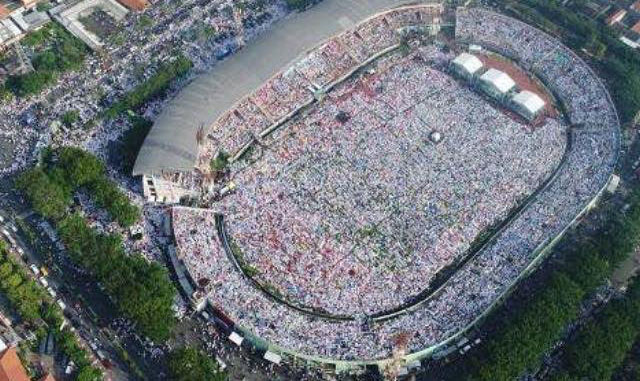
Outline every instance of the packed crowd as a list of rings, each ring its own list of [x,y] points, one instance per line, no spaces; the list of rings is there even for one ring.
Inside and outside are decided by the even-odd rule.
[[[553,118],[532,132],[513,119],[485,103],[481,97],[443,72],[427,67],[426,60],[447,60],[448,56],[433,48],[405,57],[398,53],[374,69],[376,73],[349,81],[328,94],[327,98],[309,113],[282,127],[277,136],[264,141],[264,152],[257,148],[258,164],[231,166],[231,179],[236,185],[236,192],[218,204],[228,220],[228,231],[246,261],[258,271],[256,279],[301,305],[317,308],[335,314],[374,314],[400,305],[423,290],[441,269],[459,260],[478,234],[504,218],[517,203],[535,190],[559,164],[565,148],[565,127]],[[440,133],[444,140],[436,144],[429,138],[434,131]],[[348,115],[348,121],[340,122],[335,116],[340,113]]]
[[[400,334],[408,336],[410,352],[433,346],[467,326],[508,290],[548,242],[564,230],[590,204],[606,184],[617,160],[619,123],[605,87],[584,62],[555,39],[513,19],[482,10],[458,10],[455,37],[461,42],[478,44],[510,56],[538,75],[565,106],[571,125],[566,153],[562,122],[550,120],[542,127],[525,133],[523,127],[480,101],[475,94],[460,86],[436,69],[439,53],[427,49],[400,63],[383,58],[375,71],[337,87],[303,118],[296,118],[263,141],[257,158],[232,164],[231,173],[238,190],[207,210],[173,208],[172,215],[176,247],[194,281],[205,290],[210,301],[238,324],[258,336],[285,349],[305,355],[347,360],[377,359],[391,356],[394,339]],[[408,296],[442,265],[456,259],[482,227],[502,218],[510,207],[542,183],[539,191],[487,246],[482,248],[433,295],[392,319],[368,321],[362,316],[386,306],[372,294],[397,299],[395,287],[405,287]],[[354,313],[354,319],[337,321],[294,310],[257,289],[234,266],[216,235],[215,211],[227,215],[228,232],[244,258],[259,270],[256,278],[311,304],[329,300],[322,308]],[[379,248],[412,255],[387,255],[376,259]],[[402,275],[387,279],[379,268],[390,268]],[[434,129],[444,136],[439,144],[429,142]],[[483,189],[499,189],[483,199]],[[304,293],[319,293],[317,300]],[[366,297],[353,301],[357,293]],[[429,233],[432,224],[440,227]],[[500,192],[500,202],[492,199]]]
[[[210,162],[221,150],[232,155],[259,137],[263,131],[313,102],[315,93],[330,88],[370,59],[401,42],[403,28],[434,22],[440,14],[441,7],[430,5],[428,6],[412,6],[386,12],[371,18],[335,37],[310,52],[304,57],[276,75],[222,116],[209,130],[200,148],[198,163],[199,169],[205,173],[210,171]]]
[[[30,163],[37,151],[48,144],[83,146],[106,157],[108,142],[117,139],[129,125],[125,120],[100,121],[100,114],[106,107],[145,79],[153,75],[158,64],[168,59],[179,50],[194,62],[195,72],[206,70],[220,59],[242,47],[245,43],[288,12],[284,1],[247,0],[240,3],[230,0],[203,1],[199,0],[187,0],[179,2],[167,0],[152,0],[153,5],[142,15],[131,15],[120,23],[117,34],[108,36],[104,55],[89,55],[80,70],[62,75],[55,85],[34,96],[3,101],[0,105],[0,137],[4,155],[0,156],[0,174],[12,173]],[[77,111],[80,116],[71,129],[59,124],[62,115],[69,110]],[[148,105],[146,112],[149,117],[160,111],[162,99]]]

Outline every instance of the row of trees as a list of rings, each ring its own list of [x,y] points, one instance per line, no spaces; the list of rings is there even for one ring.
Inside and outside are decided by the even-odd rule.
[[[124,227],[131,226],[139,217],[139,211],[106,175],[103,163],[93,155],[77,148],[65,147],[57,150],[48,150],[43,154],[42,165],[25,172],[17,181],[17,187],[23,191],[31,203],[34,210],[44,217],[54,221],[61,239],[65,244],[73,261],[90,271],[102,284],[108,294],[122,314],[136,323],[142,333],[155,340],[163,340],[167,338],[174,324],[172,305],[175,291],[164,268],[156,264],[147,262],[141,255],[126,255],[120,235],[100,234],[90,227],[81,215],[67,213],[74,191],[81,188],[87,189],[97,204],[105,208],[118,223]]]
[[[85,44],[67,31],[59,24],[52,22],[41,30],[33,33],[25,39],[25,43],[31,46],[35,51],[32,61],[34,71],[27,74],[10,76],[4,86],[16,95],[23,96],[40,93],[46,87],[55,81],[60,73],[75,70],[80,67],[89,51]]]
[[[111,153],[116,159],[125,174],[129,174],[132,172],[137,156],[142,145],[153,124],[150,120],[144,118],[137,115],[133,115],[128,118],[132,126],[129,130],[125,131],[120,141]]]
[[[159,66],[155,74],[137,86],[120,100],[111,105],[107,110],[105,110],[103,116],[108,119],[114,118],[128,110],[136,110],[153,98],[164,95],[171,84],[175,79],[183,76],[188,73],[192,66],[192,62],[184,56],[180,55],[175,59]]]
[[[140,211],[117,186],[114,182],[107,178],[104,165],[98,158],[87,152],[77,148],[69,147],[64,147],[55,151],[49,150],[43,156],[43,165],[27,170],[17,181],[17,187],[23,191],[31,203],[35,211],[44,217],[56,221],[64,217],[72,198],[73,192],[81,188],[89,190],[96,204],[108,211],[111,217],[123,227],[128,227],[132,225],[139,219]]]
[[[640,53],[621,42],[613,30],[605,25],[587,18],[574,10],[563,6],[560,0],[522,0],[509,2],[511,8],[528,21],[548,28],[559,28],[565,43],[577,51],[584,49],[593,57],[601,74],[607,79],[609,85],[620,116],[623,122],[631,121],[636,115],[640,109]]]
[[[47,332],[43,327],[48,326],[54,334],[56,343],[60,349],[76,366],[75,381],[98,381],[103,379],[101,370],[91,365],[86,350],[80,347],[74,334],[67,328],[59,329],[63,322],[62,311],[53,301],[48,298],[40,286],[26,275],[21,266],[16,263],[10,256],[4,242],[0,240],[0,289],[24,321],[37,328],[40,333]]]
[[[610,380],[614,373],[622,364],[640,333],[640,278],[635,278],[631,283],[624,297],[612,301],[605,306],[592,321],[583,326],[566,346],[562,358],[561,369],[554,374],[554,379],[559,380],[585,379],[590,380]]]
[[[206,354],[192,347],[183,347],[174,350],[170,354],[168,360],[169,375],[171,380],[176,381],[222,381],[226,380],[226,374],[220,370],[216,362]]]
[[[165,268],[156,263],[150,263],[139,255],[126,255],[120,235],[98,233],[88,225],[84,217],[76,213],[66,217],[57,224],[58,234],[66,246],[73,261],[90,271],[103,286],[121,314],[135,322],[139,330],[154,341],[163,341],[168,338],[175,323],[172,307],[175,291]]]
[[[624,213],[616,213],[610,216],[610,221],[596,233],[575,245],[565,255],[563,264],[558,267],[542,288],[535,293],[504,321],[500,321],[501,327],[497,333],[464,361],[463,366],[469,379],[488,380],[510,380],[516,378],[526,371],[536,369],[542,356],[562,336],[567,325],[578,317],[581,302],[585,296],[591,293],[609,277],[614,268],[631,254],[640,241],[640,191],[635,190],[628,196],[629,208]]]

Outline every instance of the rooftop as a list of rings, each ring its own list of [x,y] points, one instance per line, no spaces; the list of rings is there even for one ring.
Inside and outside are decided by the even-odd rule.
[[[30,381],[30,380],[20,360],[17,355],[15,347],[11,347],[3,352],[0,356],[0,381]]]
[[[500,93],[506,93],[514,87],[515,83],[511,77],[507,74],[497,69],[491,68],[485,73],[480,77],[480,80],[486,83],[490,84],[497,89]]]
[[[527,109],[527,110],[533,114],[538,112],[545,106],[545,102],[536,94],[530,91],[524,90],[515,95],[513,99],[514,102],[521,105]]]
[[[469,53],[463,52],[454,59],[453,63],[465,69],[468,73],[472,74],[480,70],[483,66],[482,62],[475,56]]]

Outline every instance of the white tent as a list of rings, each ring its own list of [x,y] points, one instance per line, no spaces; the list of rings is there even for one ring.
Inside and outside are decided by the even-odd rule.
[[[278,365],[280,364],[282,359],[281,356],[273,352],[269,351],[268,351],[264,354],[263,358],[266,360]]]
[[[452,62],[454,68],[457,72],[463,76],[467,77],[471,77],[480,70],[483,66],[482,62],[475,56],[469,53],[463,52],[455,58]]]
[[[516,84],[511,77],[507,74],[497,69],[491,68],[479,78],[485,89],[487,89],[490,93],[490,95],[503,95],[507,93],[514,88]]]
[[[524,90],[515,95],[512,99],[517,111],[526,118],[533,119],[545,106],[545,101],[536,94],[528,90]]]
[[[231,341],[238,346],[242,346],[241,345],[244,340],[244,338],[235,332],[232,332],[229,337],[230,342]]]

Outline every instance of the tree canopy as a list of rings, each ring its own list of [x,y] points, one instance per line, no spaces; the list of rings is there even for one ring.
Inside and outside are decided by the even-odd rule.
[[[178,381],[222,381],[226,380],[226,376],[224,372],[219,371],[217,364],[212,358],[192,347],[185,347],[174,350],[169,356],[168,365],[171,380]]]

